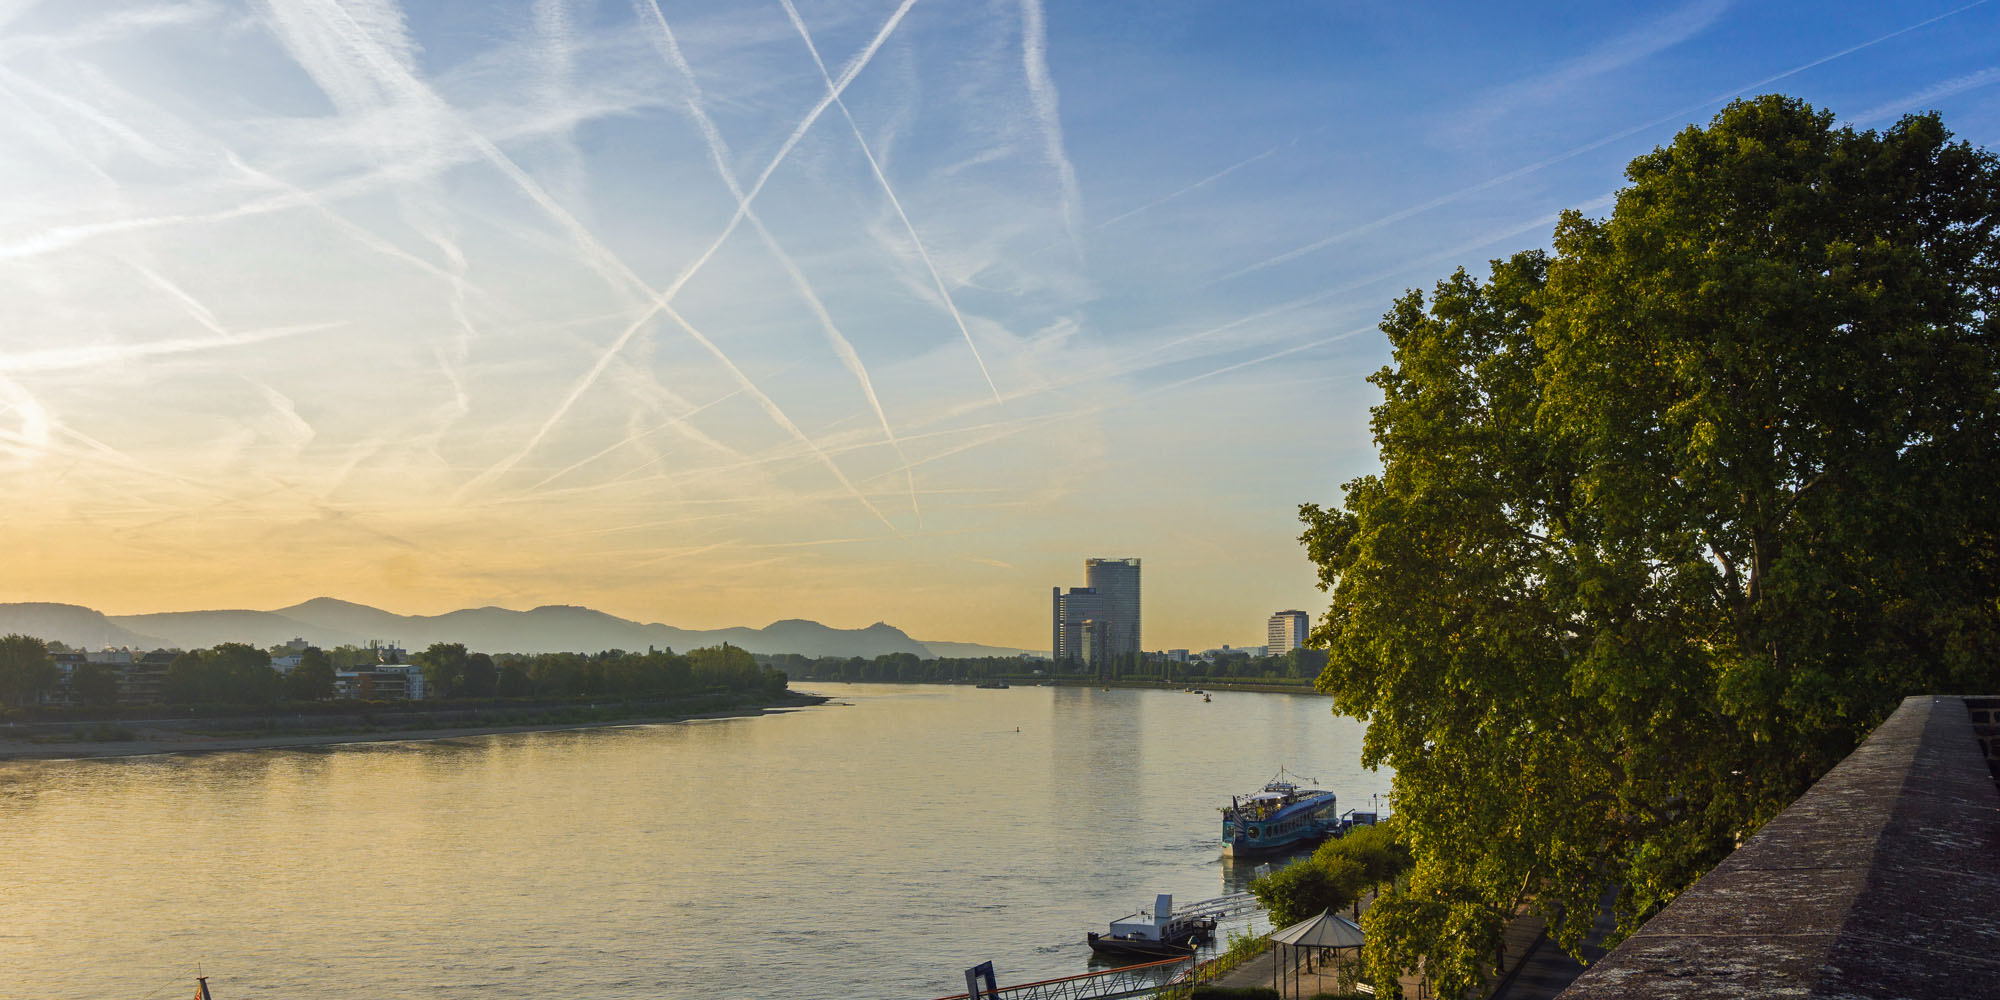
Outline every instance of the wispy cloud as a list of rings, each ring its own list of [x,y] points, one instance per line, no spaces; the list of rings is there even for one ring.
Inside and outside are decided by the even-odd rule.
[[[1909,114],[1932,110],[1934,102],[2000,82],[2000,67],[1989,67],[1972,73],[1956,76],[1887,102],[1882,103],[1845,118],[1857,126],[1872,126]]]
[[[1982,6],[1991,0],[1979,0],[1968,4],[1750,82],[1711,97],[1617,131],[1530,164],[1322,238],[1224,274],[1215,281],[1223,282],[1293,261],[1333,245],[1381,230],[1398,222],[1500,186],[1662,125],[1685,121],[1691,115],[1817,67],[1867,49]]]
[[[952,317],[996,401],[1000,398],[999,391],[960,310],[929,252],[847,106],[840,98],[834,82],[807,28],[791,0],[781,0],[786,13],[799,33],[867,162],[929,274],[942,304]]]
[[[1076,171],[1065,147],[1059,105],[1059,94],[1048,67],[1045,11],[1040,0],[1021,0],[1022,62],[1030,99],[1043,140],[1046,159],[1056,174],[1061,216],[1078,261],[1085,258],[1081,220],[1082,197]]]
[[[715,169],[734,199],[742,216],[750,222],[765,247],[789,277],[796,291],[812,312],[839,360],[855,379],[892,450],[902,459],[894,430],[876,392],[871,375],[851,341],[843,334],[806,276],[751,207],[729,163],[728,149],[703,105],[700,87],[656,1],[647,0],[654,36],[663,54],[686,80],[692,90],[685,105],[703,137]],[[922,514],[913,477],[907,483],[912,514],[921,522]],[[831,93],[832,79],[826,80]]]
[[[1471,105],[1453,114],[1446,129],[1456,134],[1502,126],[1520,111],[1537,109],[1574,95],[1584,86],[1683,43],[1707,31],[1729,10],[1733,0],[1693,0],[1616,36],[1598,42],[1583,53],[1550,69],[1490,90]]]

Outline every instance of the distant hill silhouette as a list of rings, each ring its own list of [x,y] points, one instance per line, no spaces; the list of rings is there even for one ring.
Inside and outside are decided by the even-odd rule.
[[[881,621],[862,629],[838,629],[810,620],[786,619],[762,628],[684,629],[657,623],[642,624],[584,607],[553,605],[520,612],[491,606],[431,616],[406,616],[325,596],[274,611],[218,610],[108,616],[84,607],[56,604],[0,604],[0,633],[19,632],[88,648],[110,646],[204,648],[224,642],[246,642],[263,648],[300,637],[322,647],[381,640],[417,650],[436,642],[459,642],[476,651],[530,653],[567,651],[592,653],[609,649],[641,651],[651,647],[685,650],[727,642],[757,653],[872,657],[888,653],[910,653],[920,656],[1012,656],[1018,650],[946,641],[930,646]]]
[[[75,605],[52,603],[0,603],[0,634],[18,633],[93,649],[111,647],[154,648],[168,644],[158,637],[136,632],[93,609]]]

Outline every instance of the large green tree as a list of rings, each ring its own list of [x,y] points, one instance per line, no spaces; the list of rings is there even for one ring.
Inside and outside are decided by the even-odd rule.
[[[1320,684],[1341,712],[1369,719],[1364,759],[1395,768],[1398,814],[1416,865],[1368,915],[1377,974],[1424,956],[1440,995],[1456,995],[1490,970],[1505,919],[1524,903],[1544,911],[1558,940],[1575,947],[1605,891],[1617,891],[1621,937],[1671,899],[1850,750],[1905,694],[2000,687],[2000,509],[1983,497],[2000,478],[2000,170],[1991,154],[1953,141],[1936,116],[1912,116],[1881,133],[1836,127],[1832,115],[1786,98],[1733,103],[1711,122],[1634,161],[1609,219],[1562,216],[1554,250],[1497,261],[1485,282],[1462,273],[1399,300],[1383,322],[1395,361],[1372,378],[1385,396],[1372,421],[1383,472],[1348,483],[1341,508],[1302,507],[1306,544],[1332,602],[1314,637],[1330,654]]]

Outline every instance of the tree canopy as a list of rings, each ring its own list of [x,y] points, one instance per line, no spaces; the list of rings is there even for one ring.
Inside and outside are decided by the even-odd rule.
[[[2000,477],[2000,302],[2000,168],[1988,152],[1955,142],[1936,116],[1910,116],[1881,133],[1835,126],[1833,115],[1781,96],[1732,103],[1711,122],[1632,162],[1610,218],[1561,217],[1551,254],[1533,251],[1495,262],[1484,282],[1463,272],[1398,299],[1382,323],[1395,361],[1370,379],[1384,392],[1371,421],[1383,471],[1346,484],[1340,508],[1302,507],[1303,540],[1332,602],[1313,639],[1329,651],[1320,683],[1340,712],[1369,720],[1364,760],[1395,768],[1397,812],[1415,867],[1367,916],[1378,975],[1424,957],[1438,993],[1454,996],[1489,970],[1505,919],[1526,901],[1550,916],[1552,935],[1575,949],[1606,890],[1616,890],[1622,938],[1835,764],[1908,693],[1995,688],[2000,674],[2000,511],[1982,497]]]
[[[44,693],[54,689],[60,678],[60,672],[50,658],[48,645],[38,638],[19,634],[9,634],[0,638],[0,705],[21,706],[34,704]]]

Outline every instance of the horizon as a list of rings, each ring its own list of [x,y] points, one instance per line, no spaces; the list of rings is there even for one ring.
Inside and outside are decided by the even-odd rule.
[[[710,6],[536,1],[494,10],[424,1],[126,3],[92,8],[29,1],[0,11],[0,126],[10,152],[0,248],[9,322],[0,347],[0,481],[8,485],[6,602],[71,603],[113,615],[291,607],[323,595],[409,616],[489,607],[581,606],[633,621],[708,631],[758,619],[890,623],[910,636],[1032,650],[1047,644],[1049,588],[1083,586],[1083,559],[1113,552],[1144,558],[1144,649],[1212,648],[1215,636],[1257,636],[1273,611],[1325,609],[1298,537],[1297,504],[1339,502],[1339,484],[1376,470],[1364,377],[1391,360],[1375,322],[1400,292],[1547,242],[1557,211],[1607,212],[1626,163],[1741,96],[1784,91],[1863,129],[1936,109],[1961,140],[1992,148],[2000,133],[2000,4],[1750,5],[1708,0],[1627,9],[1406,11],[1191,3],[1142,9],[858,0]]]
[[[0,607],[11,605],[70,607],[101,614],[108,620],[156,616],[243,613],[282,615],[323,601],[404,618],[438,618],[465,612],[493,611],[521,615],[550,610],[585,611],[646,627],[663,627],[689,632],[764,631],[784,624],[805,624],[843,632],[863,632],[886,627],[920,644],[977,645],[1010,652],[1047,653],[1030,646],[1013,646],[936,636],[928,638],[884,618],[865,624],[841,624],[800,617],[779,617],[759,625],[743,623],[715,626],[691,627],[667,621],[628,618],[585,605],[556,603],[520,608],[492,604],[462,607],[434,613],[403,612],[323,594],[309,599],[277,607],[209,607],[141,611],[113,611],[67,602],[31,601],[0,602]],[[1262,647],[1259,643],[1220,642],[1185,648],[1194,653],[1225,649],[1238,650]],[[1160,647],[1146,652],[1163,653],[1182,647]],[[60,642],[60,637],[34,636]],[[301,627],[312,628],[311,623],[300,622]],[[382,641],[394,641],[385,635]]]

